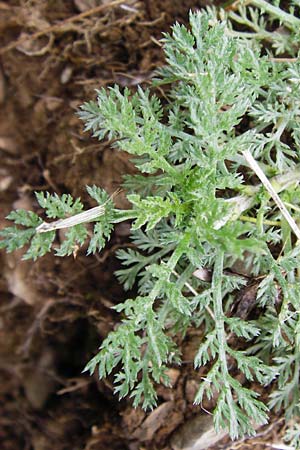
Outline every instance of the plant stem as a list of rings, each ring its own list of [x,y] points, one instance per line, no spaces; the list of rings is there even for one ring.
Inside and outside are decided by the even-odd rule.
[[[230,426],[232,434],[235,435],[237,432],[234,425],[237,423],[236,414],[232,406],[234,402],[233,401],[231,387],[228,380],[229,376],[226,354],[227,339],[225,330],[223,306],[222,285],[223,272],[224,252],[219,250],[216,256],[212,282],[214,306],[215,325],[219,347],[218,352],[220,365],[223,378],[224,388],[227,404],[230,410],[231,422]]]
[[[244,215],[241,215],[240,218],[240,220],[247,222],[253,223],[257,223],[258,221],[258,219],[253,217],[249,217]],[[275,226],[281,226],[281,222],[277,221],[267,220],[269,219],[264,219],[262,222],[262,224],[266,225]]]
[[[115,209],[114,212],[114,216],[113,223],[118,223],[122,222],[126,220],[135,219],[136,217],[136,212],[133,210],[127,210]]]
[[[297,27],[299,28],[300,26],[300,19],[286,12],[280,8],[273,5],[265,0],[251,0],[247,2],[247,3],[257,7],[266,12],[272,16],[280,20],[287,28],[291,28],[293,29]]]
[[[195,297],[200,294],[191,286],[191,284],[186,281],[184,284],[190,291]],[[215,320],[214,314],[210,307],[206,305],[205,308],[208,313],[215,322]],[[171,272],[178,278],[179,278],[179,274],[174,270]]]
[[[216,328],[219,340],[220,348],[219,354],[221,361],[225,362],[225,371],[224,376],[228,373],[226,361],[226,352],[225,350],[226,336],[224,328],[224,315],[222,301],[222,286],[223,270],[224,252],[220,250],[216,255],[213,274],[212,285],[214,295],[214,313],[216,324]]]
[[[269,181],[251,154],[247,149],[246,151],[242,152],[244,157],[250,165],[252,169],[256,174],[259,178],[269,193],[280,210],[283,216],[286,220],[299,240],[300,238],[300,230],[298,226],[294,220],[289,213],[285,206]]]

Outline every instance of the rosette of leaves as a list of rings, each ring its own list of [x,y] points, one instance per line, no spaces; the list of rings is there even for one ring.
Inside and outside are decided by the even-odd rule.
[[[125,289],[138,288],[138,296],[117,306],[116,310],[121,314],[121,324],[102,342],[99,353],[84,368],[92,374],[97,367],[101,378],[114,373],[115,390],[121,398],[130,394],[134,405],[152,409],[157,404],[156,383],[169,384],[167,369],[170,364],[180,364],[181,358],[174,339],[177,334],[185,335],[189,327],[203,327],[204,337],[195,356],[195,369],[205,365],[207,371],[194,401],[201,405],[204,396],[215,399],[214,419],[216,428],[227,428],[232,438],[255,433],[255,425],[268,423],[268,407],[251,387],[253,382],[267,385],[273,382],[269,406],[277,411],[284,408],[289,417],[299,414],[299,353],[300,331],[299,248],[290,229],[268,194],[253,175],[242,155],[243,150],[250,150],[289,210],[297,217],[300,211],[299,180],[299,145],[300,65],[298,61],[273,59],[271,50],[264,52],[258,38],[237,33],[227,20],[219,21],[219,12],[211,10],[190,14],[190,27],[175,24],[171,35],[165,34],[163,41],[166,64],[157,74],[154,85],[167,85],[165,106],[151,91],[140,88],[134,93],[126,88],[122,91],[118,86],[97,90],[97,100],[84,103],[79,114],[87,130],[99,139],[109,138],[115,147],[130,154],[140,174],[126,177],[124,184],[132,209],[125,211],[114,208],[110,199],[94,187],[89,192],[99,204],[105,204],[105,212],[96,222],[88,253],[101,250],[115,223],[131,218],[132,240],[136,247],[117,252],[124,266],[117,274]],[[8,218],[25,228],[10,227],[1,232],[1,246],[10,251],[32,242],[24,258],[43,256],[55,240],[55,231],[39,234],[35,229],[43,222],[34,213],[12,212]],[[37,199],[50,219],[80,214],[81,203],[70,198],[38,194]],[[254,315],[232,314],[239,290],[255,282]],[[88,238],[85,225],[81,224],[69,229],[66,240],[56,252],[60,256],[71,253]],[[234,269],[242,260],[246,275],[236,273]],[[232,375],[237,371],[244,375],[244,385]],[[195,276],[200,269],[206,276]],[[244,16],[251,21],[252,11]]]

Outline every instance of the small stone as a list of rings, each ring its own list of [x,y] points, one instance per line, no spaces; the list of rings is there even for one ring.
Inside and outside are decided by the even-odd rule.
[[[45,103],[47,110],[52,112],[56,110],[62,105],[63,101],[63,99],[55,97],[45,97]]]
[[[32,263],[28,261],[21,261],[21,251],[5,255],[5,265],[3,271],[4,278],[6,279],[8,292],[9,292],[23,301],[29,305],[33,305],[39,301],[40,295],[34,287],[32,282],[29,277],[29,273],[31,268]]]
[[[33,365],[29,368],[24,369],[23,378],[23,383],[25,394],[32,407],[36,409],[42,409],[50,395],[56,391],[57,383],[54,377],[47,373],[55,373],[55,354],[51,348],[45,348],[37,364]]]
[[[166,374],[170,379],[171,386],[174,387],[176,384],[180,375],[180,370],[173,368],[171,368],[166,371]]]
[[[1,177],[1,173],[0,175],[0,192],[3,192],[7,190],[11,184],[13,179],[13,177],[9,175]]]
[[[29,211],[32,210],[32,201],[28,195],[24,195],[21,197],[13,203],[13,209],[24,209]]]
[[[185,386],[185,398],[189,403],[193,403],[197,392],[199,388],[199,384],[196,380],[192,379],[188,379]]]
[[[176,431],[171,440],[171,446],[172,450],[205,450],[214,445],[226,436],[227,432],[223,430],[218,433],[215,432],[213,422],[213,416],[206,414],[200,414],[195,416],[186,422]]]
[[[142,441],[146,441],[151,440],[156,432],[162,425],[164,423],[174,407],[174,403],[171,401],[163,403],[159,406],[152,412],[150,414],[145,420],[139,428],[133,433],[133,437]]]
[[[199,279],[203,281],[211,281],[212,276],[210,271],[207,269],[202,268],[198,268],[193,272],[193,276],[194,276]]]
[[[73,70],[74,69],[70,66],[66,66],[63,70],[60,77],[61,84],[67,84],[70,80],[72,76]]]
[[[0,136],[0,149],[3,150],[8,153],[13,155],[17,154],[18,150],[17,142],[11,137],[5,136]]]

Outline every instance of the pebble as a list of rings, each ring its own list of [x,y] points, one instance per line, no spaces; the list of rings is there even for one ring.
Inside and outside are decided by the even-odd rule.
[[[57,384],[54,377],[48,374],[55,373],[55,355],[53,350],[50,348],[44,348],[42,353],[37,363],[25,369],[23,375],[23,385],[26,397],[33,408],[39,410],[43,409],[48,399],[56,390]]]
[[[73,72],[73,68],[70,66],[66,66],[63,70],[61,74],[60,79],[61,84],[67,84],[70,80],[72,76]]]
[[[173,368],[171,368],[166,371],[166,376],[167,374],[170,380],[171,385],[173,388],[176,384],[179,378],[180,374],[180,370]]]
[[[174,407],[174,403],[171,401],[162,404],[155,408],[145,420],[141,426],[132,434],[133,437],[142,441],[145,441],[153,439],[154,435],[159,428],[164,424],[164,422],[168,420],[168,417]]]
[[[209,448],[214,445],[226,436],[227,432],[223,430],[218,433],[215,432],[213,422],[213,416],[208,414],[201,413],[195,416],[183,424],[173,436],[171,442],[171,446],[172,450],[204,450]]]
[[[3,192],[7,190],[11,184],[13,180],[13,177],[9,175],[7,175],[1,176],[1,171],[0,174],[0,192]]]
[[[17,143],[13,138],[5,136],[0,136],[0,149],[5,151],[10,154],[16,155],[18,151],[18,148]]]

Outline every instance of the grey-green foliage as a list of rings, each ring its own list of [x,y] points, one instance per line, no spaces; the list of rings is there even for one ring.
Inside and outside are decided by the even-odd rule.
[[[227,12],[221,11],[221,17],[227,19],[230,32],[235,36],[250,38],[253,41],[264,41],[266,47],[271,46],[276,55],[287,53],[292,56],[297,56],[299,51],[300,28],[299,7],[299,0],[293,0],[289,2],[289,10],[285,11],[279,7],[279,1],[275,0],[270,1],[264,0],[251,0],[248,2],[241,1],[228,3],[236,3],[234,8],[229,7]],[[241,31],[241,25],[248,29]],[[236,29],[238,24],[239,30]]]
[[[289,425],[287,431],[286,435],[284,440],[289,443],[292,447],[296,449],[300,448],[300,427],[299,423],[295,422],[294,422],[287,424]]]
[[[7,218],[17,224],[26,228],[12,226],[0,231],[0,248],[5,248],[10,252],[22,247],[26,244],[30,243],[29,248],[22,259],[36,259],[50,252],[55,239],[55,230],[46,231],[42,233],[36,232],[36,228],[42,224],[43,220],[36,214],[30,211],[22,210],[11,211]],[[88,194],[100,205],[106,205],[105,214],[99,216],[95,221],[93,232],[88,248],[87,254],[94,253],[101,250],[105,245],[107,239],[109,239],[113,226],[113,221],[114,211],[112,207],[112,202],[107,193],[98,187],[94,186],[91,187],[87,186]],[[41,192],[36,194],[37,203],[45,210],[46,217],[50,219],[63,219],[69,216],[73,216],[81,212],[83,208],[82,202],[78,199],[74,200],[70,194],[59,195]],[[57,256],[65,256],[75,254],[80,247],[84,244],[88,237],[88,230],[84,224],[79,224],[67,229],[63,240],[60,246],[55,246],[55,252]]]
[[[125,186],[133,209],[126,211],[116,210],[107,202],[104,214],[96,222],[87,253],[101,249],[110,234],[113,223],[132,218],[132,240],[137,249],[120,250],[118,254],[124,266],[117,274],[127,290],[138,284],[138,296],[116,307],[122,318],[121,324],[101,344],[100,351],[84,368],[92,374],[98,366],[100,379],[114,373],[115,390],[121,398],[129,394],[135,404],[151,409],[157,405],[156,383],[170,384],[166,370],[170,364],[180,363],[181,359],[175,340],[176,333],[184,335],[191,326],[203,327],[205,335],[195,356],[195,370],[205,365],[206,373],[195,399],[195,404],[201,404],[204,397],[215,398],[214,420],[216,428],[228,428],[231,438],[254,433],[254,423],[263,424],[268,421],[268,406],[262,402],[250,383],[254,381],[266,386],[273,382],[269,408],[284,408],[289,417],[299,414],[299,386],[298,382],[300,330],[299,250],[288,227],[270,197],[256,181],[241,152],[249,148],[296,220],[300,210],[299,188],[295,189],[299,176],[299,96],[300,64],[296,61],[277,62],[270,53],[263,53],[260,42],[265,36],[251,36],[234,31],[228,20],[219,21],[217,10],[190,14],[190,28],[175,23],[172,35],[166,34],[163,41],[167,65],[157,73],[154,85],[169,84],[166,106],[149,90],[138,89],[135,93],[117,86],[97,91],[97,101],[86,102],[81,108],[80,117],[96,138],[110,138],[116,147],[132,155],[140,174],[125,178]],[[1,245],[11,251],[33,239],[26,257],[37,257],[48,251],[55,236],[34,232],[41,221],[34,213],[16,212],[8,217],[26,228],[20,231],[15,227],[3,229]],[[251,318],[231,315],[238,292],[249,282],[246,277],[229,272],[242,260],[249,276],[257,276],[256,315]],[[69,198],[38,194],[38,201],[53,218],[79,213],[83,205]],[[87,238],[85,226],[81,224],[68,230],[66,240],[57,251],[57,255],[69,254]],[[239,17],[255,22],[257,17],[255,10],[240,10]],[[96,187],[88,192],[101,205],[108,199],[98,197]],[[244,374],[245,384],[233,377],[233,371]],[[289,23],[295,52],[296,32]],[[206,276],[199,278],[193,274],[200,267]],[[235,344],[228,338],[236,335]]]

